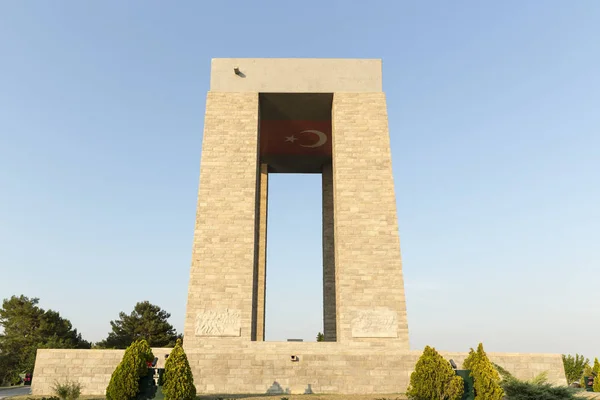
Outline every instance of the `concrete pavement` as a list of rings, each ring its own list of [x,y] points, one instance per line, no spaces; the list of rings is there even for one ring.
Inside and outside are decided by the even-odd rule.
[[[14,396],[30,395],[31,393],[31,386],[18,386],[20,387],[0,388],[0,399],[2,399]]]

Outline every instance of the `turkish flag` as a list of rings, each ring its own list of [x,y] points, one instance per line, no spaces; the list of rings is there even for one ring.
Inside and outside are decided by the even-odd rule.
[[[261,156],[282,156],[286,155],[301,156],[331,156],[332,150],[332,146],[331,142],[332,134],[331,121],[276,120],[261,120],[260,125],[260,150]]]

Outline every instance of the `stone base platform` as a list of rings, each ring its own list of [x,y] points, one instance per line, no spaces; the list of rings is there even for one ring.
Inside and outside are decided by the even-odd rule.
[[[33,395],[54,395],[52,388],[56,382],[62,383],[68,381],[80,382],[82,386],[82,395],[104,395],[112,374],[115,369],[122,360],[125,350],[106,350],[94,349],[90,350],[72,349],[38,349],[35,364],[31,390]],[[165,356],[171,353],[172,348],[152,348],[153,353],[158,359],[157,368],[164,368]]]
[[[208,343],[202,348],[194,350],[186,350],[193,372],[198,393],[275,393],[283,391],[289,393],[336,393],[361,394],[403,393],[408,385],[410,376],[422,351],[395,351],[385,346],[378,347],[371,344],[362,345],[358,343],[349,348],[347,344],[342,347],[340,343],[252,342],[242,345],[216,348]],[[103,395],[114,369],[122,358],[124,350],[55,350],[39,349],[37,355],[32,390],[33,395],[50,395],[53,382],[70,380],[82,382],[84,395]],[[550,383],[566,385],[566,380],[561,355],[549,354],[487,353],[490,359],[520,379],[529,379],[547,370]],[[447,359],[453,359],[460,368],[468,353],[440,352]],[[159,366],[164,365],[165,355],[170,353],[171,349],[153,349],[154,354],[159,358]]]

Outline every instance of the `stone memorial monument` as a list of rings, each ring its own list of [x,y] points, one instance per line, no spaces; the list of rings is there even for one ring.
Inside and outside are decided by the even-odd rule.
[[[183,341],[199,393],[271,393],[276,390],[286,393],[404,393],[420,351],[410,351],[385,93],[382,89],[382,65],[380,60],[334,59],[213,59],[210,88],[207,96],[196,220]],[[322,181],[323,305],[324,342],[265,342],[265,300],[267,205],[269,174],[320,173]],[[60,377],[79,378],[87,394],[103,394],[121,350],[39,350],[33,384],[35,394],[48,394],[50,385]],[[561,357],[555,354],[488,354],[492,360],[524,379],[546,370],[553,383],[565,383]],[[441,353],[461,364],[467,353]],[[169,349],[155,349],[160,355]]]

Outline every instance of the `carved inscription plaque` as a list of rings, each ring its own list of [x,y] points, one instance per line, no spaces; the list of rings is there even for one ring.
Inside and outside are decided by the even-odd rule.
[[[352,337],[361,338],[397,338],[397,314],[395,311],[388,309],[371,309],[369,310],[358,310],[355,317],[352,322]]]
[[[195,334],[197,336],[222,336],[235,337],[240,336],[240,314],[239,310],[223,309],[225,310],[205,310],[197,314]]]

